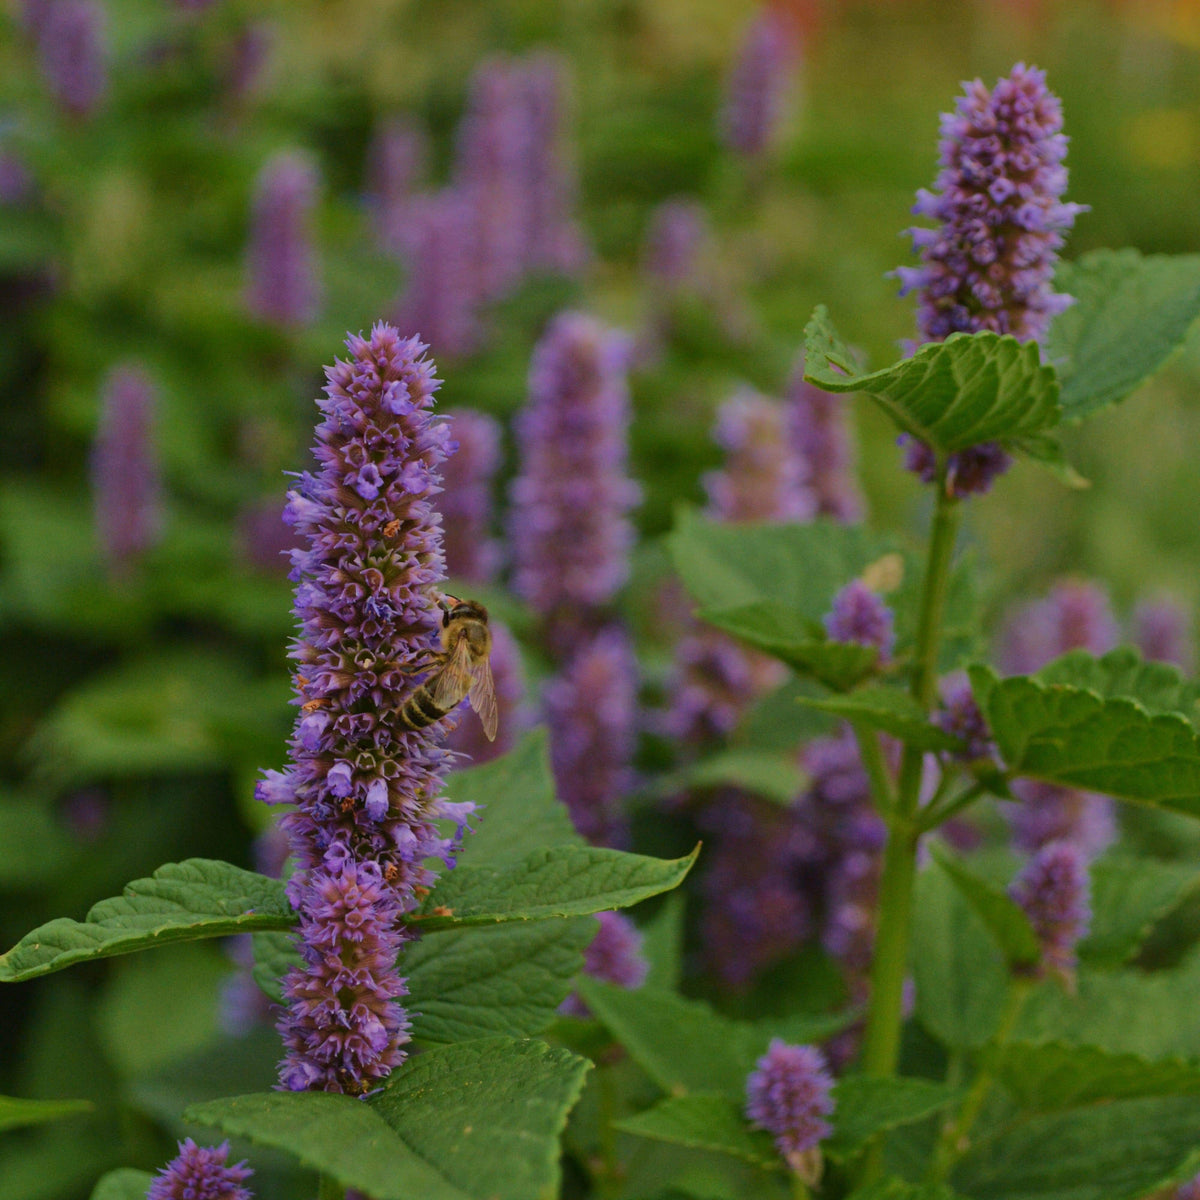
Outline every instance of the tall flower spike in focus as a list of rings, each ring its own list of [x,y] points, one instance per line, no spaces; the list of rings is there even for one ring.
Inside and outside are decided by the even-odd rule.
[[[299,713],[290,747],[292,766],[268,773],[256,790],[261,801],[296,805],[282,820],[298,867],[286,887],[299,917],[298,945],[304,962],[289,971],[282,986],[287,1004],[278,1024],[287,1053],[279,1071],[283,1088],[361,1094],[378,1085],[405,1056],[409,1022],[399,1000],[406,989],[396,970],[397,952],[410,935],[399,922],[436,878],[426,861],[436,857],[451,867],[469,807],[437,799],[449,755],[441,746],[449,721],[414,730],[400,717],[406,702],[428,674],[441,618],[436,589],[444,577],[440,518],[431,504],[440,484],[439,467],[452,448],[447,423],[433,420],[434,369],[423,344],[380,322],[368,338],[349,336],[350,358],[329,368],[314,450],[318,465],[289,493],[288,518],[306,545],[292,553],[299,632],[292,648]],[[445,839],[433,823],[440,816],[456,821],[457,835]]]
[[[261,319],[285,327],[302,327],[312,322],[319,313],[320,297],[311,218],[317,199],[319,177],[315,164],[304,153],[282,152],[269,159],[259,174],[253,204],[251,235],[247,255],[248,280],[247,301],[250,310]]]
[[[200,1147],[189,1137],[179,1144],[179,1153],[155,1178],[146,1193],[146,1200],[251,1200],[252,1194],[243,1184],[254,1173],[244,1162],[233,1165],[226,1165],[229,1148],[228,1140],[217,1147]]]
[[[604,623],[604,612],[628,577],[633,528],[629,515],[641,492],[626,474],[631,407],[627,379],[629,344],[624,335],[583,314],[569,311],[556,317],[535,348],[530,368],[528,404],[516,420],[521,471],[511,486],[510,537],[514,563],[513,588],[541,618],[547,643],[556,656],[564,658],[578,639]]]
[[[153,385],[140,369],[126,366],[114,369],[105,385],[92,463],[92,477],[97,533],[112,574],[125,574],[135,561],[160,539],[163,524],[162,492],[154,427],[156,397]]]
[[[1044,72],[1020,63],[989,92],[980,80],[965,84],[954,113],[942,115],[941,166],[934,192],[920,190],[913,212],[941,223],[937,229],[916,227],[910,230],[922,266],[897,268],[903,293],[918,292],[918,325],[923,342],[940,341],[956,332],[992,331],[1026,341],[1042,339],[1053,317],[1073,303],[1071,297],[1052,291],[1052,276],[1065,233],[1085,207],[1060,201],[1067,184],[1061,102],[1046,86]],[[951,455],[949,487],[958,496],[984,492],[1009,463],[1005,451],[986,443]],[[929,472],[925,454],[910,447],[907,465],[925,478]]]
[[[777,1147],[791,1168],[808,1184],[816,1184],[821,1173],[820,1142],[833,1131],[826,1119],[834,1111],[832,1093],[833,1081],[820,1050],[813,1046],[788,1044],[779,1038],[773,1038],[766,1053],[758,1060],[746,1083],[747,1102],[745,1110],[747,1118],[774,1135]]]

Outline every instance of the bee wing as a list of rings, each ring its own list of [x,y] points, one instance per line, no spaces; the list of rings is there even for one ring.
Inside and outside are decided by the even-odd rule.
[[[470,648],[465,638],[460,638],[436,677],[428,683],[433,702],[437,707],[446,711],[454,707],[466,696],[473,685],[474,678],[471,666]]]
[[[494,741],[497,733],[498,725],[498,713],[492,673],[489,660],[484,658],[476,666],[468,694],[471,704],[481,723],[489,741]]]

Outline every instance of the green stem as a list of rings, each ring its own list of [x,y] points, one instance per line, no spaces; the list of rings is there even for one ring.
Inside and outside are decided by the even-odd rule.
[[[621,1183],[617,1152],[617,1137],[613,1122],[616,1118],[616,1093],[611,1070],[608,1066],[600,1065],[597,1072],[600,1165],[601,1169],[597,1191],[602,1196],[614,1196],[621,1191]]]
[[[797,1173],[792,1173],[792,1192],[793,1200],[810,1200],[810,1190],[808,1185],[804,1179]]]
[[[323,1173],[318,1178],[317,1200],[345,1200],[345,1189],[335,1179]]]
[[[896,802],[888,818],[888,831],[878,902],[878,920],[871,974],[870,999],[861,1065],[865,1074],[880,1077],[894,1076],[898,1063],[905,977],[907,969],[919,828],[917,822],[923,761],[923,751],[907,745],[902,756]],[[939,482],[919,617],[912,694],[925,712],[931,708],[935,694],[942,621],[959,518],[959,504],[946,494],[943,482]],[[864,1166],[864,1182],[877,1177],[881,1169],[879,1142],[875,1143]]]
[[[986,788],[982,783],[976,782],[948,802],[940,805],[932,803],[924,809],[921,816],[920,827],[923,832],[936,828],[967,807],[986,792]]]
[[[969,1146],[969,1136],[995,1082],[994,1057],[1011,1036],[1031,989],[1031,980],[1016,977],[1012,984],[1005,1013],[989,1048],[988,1055],[965,1097],[955,1119],[944,1126],[927,1175],[927,1182],[936,1183],[944,1181],[958,1160]]]
[[[887,818],[894,806],[893,782],[877,734],[860,723],[851,721],[851,725],[858,745],[860,757],[868,775],[872,804],[881,817]]]

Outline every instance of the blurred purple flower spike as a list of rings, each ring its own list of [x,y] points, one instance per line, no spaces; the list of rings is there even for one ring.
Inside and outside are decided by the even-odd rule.
[[[652,213],[645,233],[642,251],[642,264],[646,275],[657,284],[668,289],[677,289],[696,284],[700,262],[710,236],[707,214],[703,206],[697,201],[684,198],[676,198],[661,202]]]
[[[111,572],[118,576],[127,573],[136,561],[161,538],[163,526],[162,492],[155,432],[156,392],[148,377],[139,368],[126,366],[114,369],[105,385],[92,462],[92,476],[97,532]]]
[[[774,1135],[778,1149],[791,1168],[809,1184],[816,1184],[820,1174],[819,1143],[833,1132],[826,1118],[834,1112],[833,1081],[821,1051],[813,1046],[789,1044],[778,1038],[773,1038],[766,1053],[758,1060],[746,1083],[746,1115],[749,1120]]]
[[[1073,981],[1077,962],[1076,945],[1086,933],[1091,920],[1087,859],[1075,843],[1058,841],[1049,843],[1037,851],[1010,886],[1009,895],[1026,913],[1041,945],[1042,955],[1041,970],[1058,976],[1070,985]]]
[[[106,13],[99,0],[55,0],[39,11],[34,8],[31,26],[35,34],[43,75],[58,104],[72,117],[85,118],[92,115],[100,105],[108,88],[107,49],[105,39]]]
[[[834,596],[831,610],[822,620],[831,641],[854,643],[875,648],[879,654],[879,665],[886,665],[890,662],[895,641],[894,614],[878,594],[858,579],[851,581]]]
[[[799,62],[799,48],[796,32],[777,8],[764,6],[748,27],[727,81],[725,99],[720,115],[720,133],[726,145],[747,158],[760,157],[768,151],[778,136],[794,86]]]
[[[349,359],[329,367],[315,449],[318,471],[304,474],[289,496],[288,517],[305,546],[292,554],[299,633],[292,650],[299,713],[290,747],[292,766],[268,773],[256,792],[263,802],[295,804],[282,820],[298,867],[286,887],[298,917],[302,965],[290,969],[282,985],[288,1005],[278,1024],[287,1053],[279,1072],[283,1088],[363,1094],[379,1084],[404,1057],[409,1022],[399,1000],[406,988],[395,970],[399,946],[411,936],[399,921],[436,877],[427,862],[433,857],[451,865],[467,814],[436,799],[450,755],[440,746],[450,720],[412,731],[397,716],[421,678],[419,667],[437,645],[441,615],[434,590],[444,577],[439,516],[432,507],[450,442],[448,424],[433,419],[434,367],[420,341],[380,322],[368,337],[348,337]],[[447,839],[434,823],[440,816],[454,819],[458,832]]]
[[[404,248],[415,188],[425,171],[428,152],[427,140],[422,128],[404,117],[394,117],[381,123],[369,146],[366,170],[367,180],[367,195],[380,245],[390,253],[400,253]]]
[[[312,224],[320,180],[316,165],[306,154],[288,151],[275,154],[261,169],[256,186],[247,259],[248,277],[247,303],[251,311],[262,320],[290,329],[308,325],[319,315],[320,297]]]
[[[816,513],[848,524],[861,520],[864,506],[853,472],[854,452],[847,416],[847,400],[805,382],[803,360],[795,366],[787,392],[789,438],[792,448],[806,466],[809,489],[814,497]]]
[[[452,434],[459,448],[446,464],[441,504],[447,572],[454,579],[475,583],[488,583],[494,579],[499,562],[500,547],[491,536],[493,512],[492,487],[495,474],[501,464],[502,434],[499,422],[487,414],[469,409],[448,411]]]
[[[1141,601],[1135,607],[1132,620],[1134,641],[1146,659],[1169,663],[1178,667],[1186,674],[1192,673],[1195,667],[1195,649],[1192,633],[1192,616],[1186,606],[1172,597],[1162,596]]]

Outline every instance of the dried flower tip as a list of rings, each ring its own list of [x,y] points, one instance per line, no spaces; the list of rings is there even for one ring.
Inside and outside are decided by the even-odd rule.
[[[147,1191],[146,1200],[251,1200],[252,1193],[242,1185],[254,1172],[243,1162],[225,1166],[229,1150],[227,1141],[216,1147],[200,1147],[189,1137],[179,1144],[179,1154],[161,1170]]]

